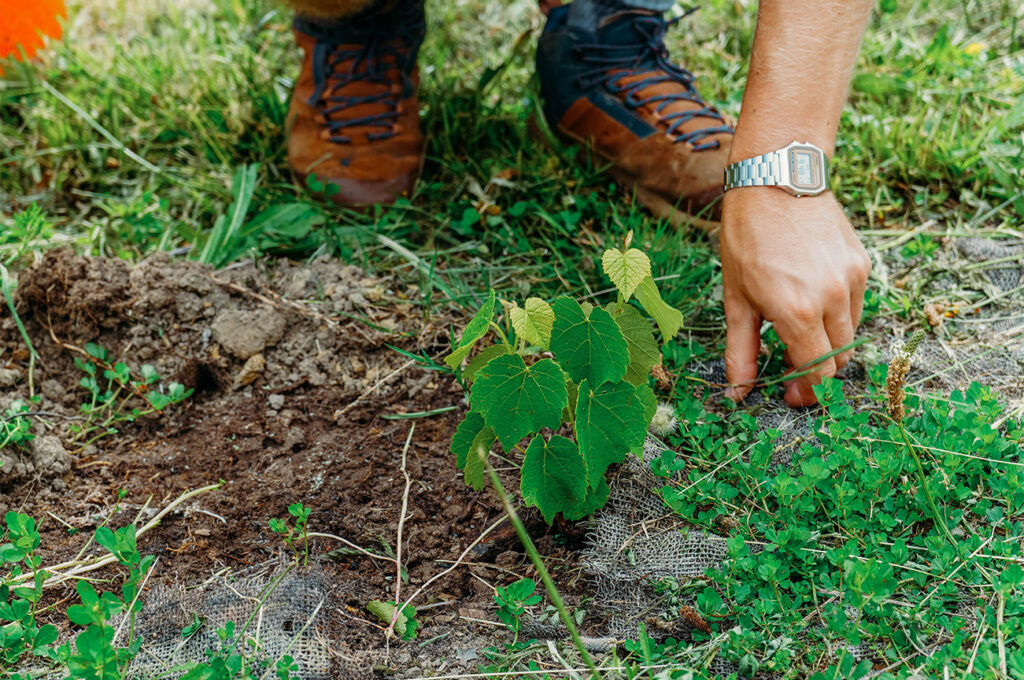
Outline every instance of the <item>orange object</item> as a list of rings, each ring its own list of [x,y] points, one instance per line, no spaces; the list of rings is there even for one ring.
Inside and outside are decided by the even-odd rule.
[[[23,51],[28,58],[33,57],[39,49],[44,46],[44,36],[60,38],[62,34],[62,27],[59,19],[66,18],[65,0],[0,0],[0,59],[12,57],[20,59]],[[4,73],[0,66],[0,74]]]

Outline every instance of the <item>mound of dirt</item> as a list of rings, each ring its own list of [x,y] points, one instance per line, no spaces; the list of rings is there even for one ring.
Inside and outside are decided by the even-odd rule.
[[[160,555],[149,585],[167,593],[279,560],[285,546],[268,528],[268,519],[287,515],[287,505],[298,501],[313,509],[310,529],[340,536],[378,555],[393,550],[405,483],[400,456],[411,425],[416,424],[407,457],[410,488],[402,549],[406,594],[443,569],[501,515],[491,494],[468,490],[446,448],[463,406],[462,389],[449,378],[422,368],[385,345],[389,344],[438,356],[447,349],[450,318],[429,319],[412,303],[418,291],[321,257],[304,266],[282,261],[266,272],[248,263],[216,272],[205,266],[160,255],[131,266],[121,261],[77,256],[59,249],[20,275],[16,307],[39,355],[30,383],[28,354],[12,317],[0,317],[0,363],[12,385],[4,390],[0,408],[37,393],[32,409],[36,438],[25,450],[5,447],[0,472],[0,510],[16,509],[41,519],[45,565],[73,557],[85,541],[82,534],[107,521],[114,527],[149,517],[188,490],[223,480],[223,487],[185,504],[139,541],[142,553]],[[330,642],[333,677],[366,677],[375,665],[405,677],[441,671],[476,671],[476,648],[493,643],[493,629],[470,619],[492,619],[493,587],[525,574],[512,532],[503,526],[471,552],[468,562],[437,583],[417,605],[434,604],[422,613],[423,638],[444,637],[424,647],[392,642],[389,655],[380,629],[368,622],[367,602],[394,598],[394,564],[368,558],[328,539],[314,539],[310,551],[318,564],[316,581],[332,593],[319,614],[317,632]],[[166,383],[173,379],[196,391],[191,398],[91,443],[74,435],[86,391],[78,384],[84,372],[75,364],[87,343],[98,343],[135,372],[150,363]],[[173,627],[192,614],[180,603]],[[70,584],[54,594],[59,600],[74,595]],[[443,410],[411,419],[401,415]]]

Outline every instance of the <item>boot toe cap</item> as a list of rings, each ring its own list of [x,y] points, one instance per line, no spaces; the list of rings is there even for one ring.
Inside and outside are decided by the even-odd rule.
[[[327,182],[338,186],[339,190],[331,196],[332,203],[343,206],[366,206],[378,204],[392,204],[399,198],[411,196],[415,187],[419,173],[415,171],[409,171],[384,180],[365,180],[349,178],[326,178]]]

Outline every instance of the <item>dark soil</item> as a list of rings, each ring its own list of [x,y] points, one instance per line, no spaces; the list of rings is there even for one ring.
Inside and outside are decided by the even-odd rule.
[[[446,447],[462,412],[463,390],[450,378],[412,364],[384,343],[439,357],[446,351],[451,317],[426,318],[414,288],[365,276],[359,269],[321,258],[304,267],[281,261],[269,272],[247,265],[215,273],[201,265],[159,256],[132,267],[120,261],[79,257],[60,249],[20,276],[16,307],[40,356],[31,379],[42,400],[32,409],[52,414],[35,418],[36,442],[25,450],[4,448],[0,479],[0,511],[15,509],[33,515],[42,524],[44,565],[75,557],[92,529],[108,519],[115,528],[140,518],[142,523],[186,491],[223,480],[224,486],[187,502],[139,540],[141,552],[160,556],[149,585],[197,586],[225,568],[242,569],[278,560],[287,548],[268,528],[269,518],[287,516],[287,505],[298,501],[313,509],[310,530],[338,535],[376,554],[394,549],[405,481],[400,468],[403,443],[415,423],[407,465],[412,482],[402,552],[409,579],[405,594],[446,567],[501,514],[492,493],[477,493],[465,486]],[[435,584],[417,604],[441,603],[423,612],[420,640],[448,633],[443,642],[425,646],[393,642],[385,660],[383,632],[357,619],[371,619],[366,602],[393,599],[395,566],[355,554],[324,556],[342,545],[327,539],[314,539],[310,552],[336,596],[329,604],[324,632],[341,660],[357,649],[380,670],[388,666],[406,676],[477,669],[472,648],[493,643],[496,629],[466,619],[493,619],[493,587],[529,573],[505,524],[471,553],[472,566],[461,567]],[[154,365],[165,381],[176,380],[195,390],[193,397],[157,415],[119,426],[121,431],[88,444],[68,429],[85,396],[74,360],[88,341],[98,343],[136,371],[144,362]],[[0,409],[29,396],[27,352],[12,318],[0,316],[0,369],[11,384],[0,389]],[[384,419],[385,415],[429,411],[449,406],[456,410],[417,419]],[[60,585],[52,595],[60,600],[75,596],[71,585]],[[541,539],[541,546],[557,553],[550,536]]]

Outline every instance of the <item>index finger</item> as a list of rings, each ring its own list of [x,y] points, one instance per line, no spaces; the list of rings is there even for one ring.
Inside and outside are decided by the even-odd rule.
[[[780,338],[787,346],[788,352],[792,360],[795,373],[810,369],[807,374],[796,378],[787,384],[785,401],[792,406],[808,406],[817,403],[812,387],[821,382],[822,377],[835,375],[837,368],[833,357],[818,361],[833,350],[832,344],[826,331],[823,320],[807,324],[795,324],[791,322],[775,322],[775,328]]]

